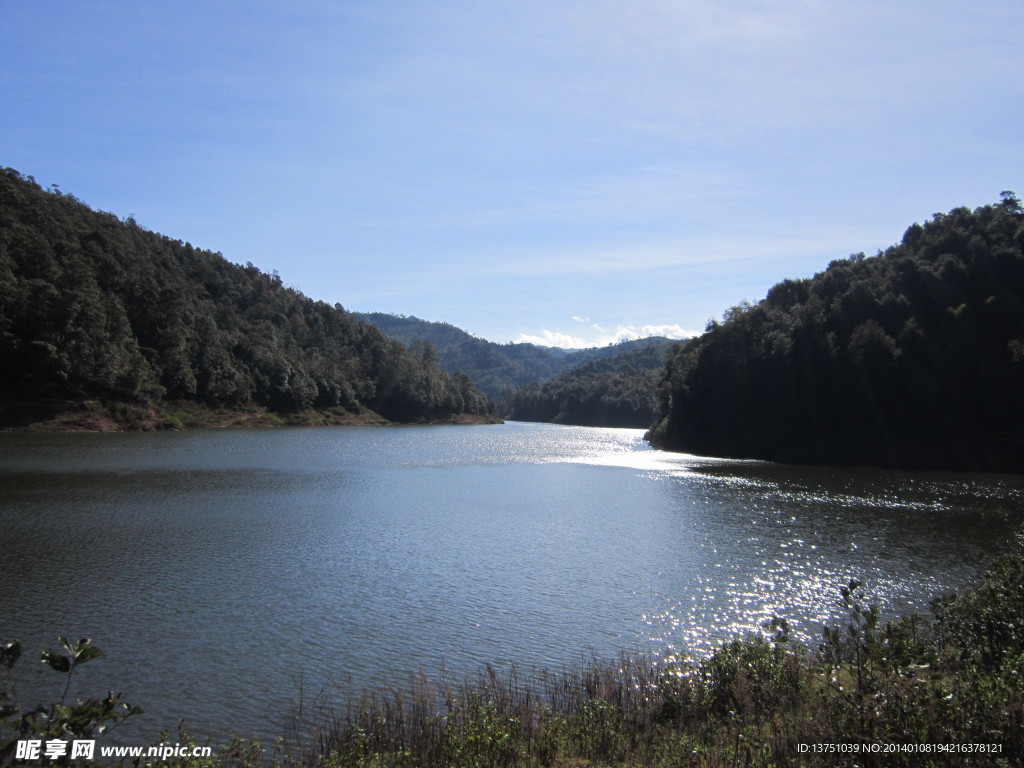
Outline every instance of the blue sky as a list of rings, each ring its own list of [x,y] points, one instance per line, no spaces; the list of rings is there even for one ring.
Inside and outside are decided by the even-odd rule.
[[[782,278],[808,276],[854,251],[872,253],[899,240],[907,226],[940,211],[995,202],[1004,188],[1024,191],[1024,3],[1017,0],[944,1],[712,0],[492,0],[195,2],[0,0],[0,166],[9,166],[150,229],[273,271],[305,294],[356,310],[393,312],[450,322],[486,339],[583,346],[654,332],[697,332],[741,299],[758,300]]]

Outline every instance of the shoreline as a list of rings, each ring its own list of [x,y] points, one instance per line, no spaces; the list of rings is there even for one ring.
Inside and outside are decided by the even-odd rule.
[[[274,412],[259,406],[243,408],[215,408],[188,401],[172,401],[157,403],[131,403],[94,398],[82,400],[50,398],[30,401],[0,401],[0,432],[50,432],[54,433],[176,431],[198,428],[267,428],[293,426],[378,426],[401,425],[483,425],[504,423],[499,417],[468,414],[454,414],[405,422],[392,421],[369,409],[354,412],[337,408],[286,413]]]

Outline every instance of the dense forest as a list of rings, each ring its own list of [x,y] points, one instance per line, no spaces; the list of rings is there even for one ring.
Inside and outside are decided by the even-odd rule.
[[[96,211],[55,188],[45,190],[13,169],[0,170],[0,400],[18,405],[3,409],[2,416],[9,425],[33,411],[31,404],[87,400],[153,406],[175,401],[215,408],[258,408],[273,413],[328,412],[402,421],[446,420],[455,416],[486,416],[494,407],[466,375],[440,372],[429,346],[408,349],[345,311],[285,287],[277,274],[265,274],[252,265],[236,266],[219,255],[141,228],[135,221]]]
[[[652,424],[656,416],[658,385],[663,374],[666,353],[673,343],[663,338],[652,343],[579,365],[549,380],[532,384],[509,395],[503,403],[503,414],[509,419],[595,426],[646,428]]]
[[[910,227],[900,243],[870,258],[861,253],[835,262],[811,279],[787,280],[773,287],[762,301],[735,307],[701,336],[675,349],[660,387],[660,419],[648,436],[655,446],[710,455],[759,458],[799,463],[1024,470],[1024,217],[1018,197],[1005,191],[1000,203],[971,210],[962,207]]]

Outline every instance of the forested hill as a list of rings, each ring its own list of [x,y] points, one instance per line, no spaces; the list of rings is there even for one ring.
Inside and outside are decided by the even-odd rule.
[[[315,301],[283,285],[278,275],[229,263],[222,256],[140,228],[134,221],[91,209],[70,195],[41,189],[32,179],[6,168],[0,172],[0,400],[9,405],[0,414],[8,425],[29,422],[44,402],[98,402],[126,404],[157,414],[171,401],[217,408],[259,409],[278,414],[318,412],[338,421],[384,418],[395,421],[440,420],[486,414],[491,404],[466,376],[451,376],[337,306]],[[132,411],[107,407],[112,414]]]
[[[656,391],[664,370],[666,353],[675,344],[665,338],[643,346],[629,349],[616,355],[581,364],[546,381],[532,384],[511,394],[504,403],[506,418],[518,420],[596,426],[646,428],[652,424],[656,416],[657,400]]]
[[[496,400],[504,400],[513,391],[547,379],[590,361],[613,357],[630,350],[656,345],[664,346],[669,340],[656,337],[627,341],[616,344],[579,350],[566,350],[525,343],[500,344],[478,338],[448,323],[426,321],[416,317],[379,313],[355,313],[358,318],[374,324],[387,335],[409,345],[420,342],[429,342],[435,349],[440,367],[447,372],[461,371],[469,375],[479,388]]]
[[[480,389],[496,401],[500,400],[506,391],[554,375],[564,369],[565,352],[529,344],[501,344],[481,339],[447,323],[426,321],[419,318],[381,313],[356,313],[357,317],[376,326],[385,334],[410,346],[415,342],[428,342],[436,351],[439,366],[448,373],[462,372],[468,375]]]
[[[1024,472],[1024,213],[1016,196],[1007,192],[1000,203],[972,210],[960,208],[908,229],[900,243],[869,259],[860,254],[835,262],[813,278],[780,282],[758,304],[737,306],[702,336],[680,347],[670,359],[663,384],[660,420],[649,436],[658,447],[720,456],[749,457],[797,463],[964,468]]]

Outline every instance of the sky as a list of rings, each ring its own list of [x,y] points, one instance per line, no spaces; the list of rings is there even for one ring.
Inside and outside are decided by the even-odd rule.
[[[220,0],[0,0],[0,163],[149,229],[279,274],[287,286],[351,310],[391,312],[451,323],[485,339],[582,348],[655,333],[684,338],[744,299],[756,302],[780,280],[810,276],[854,252],[874,253],[899,241],[908,226],[955,207],[993,204],[1003,190],[1024,191],[1024,3],[1019,0],[733,0],[253,0],[243,3]]]

